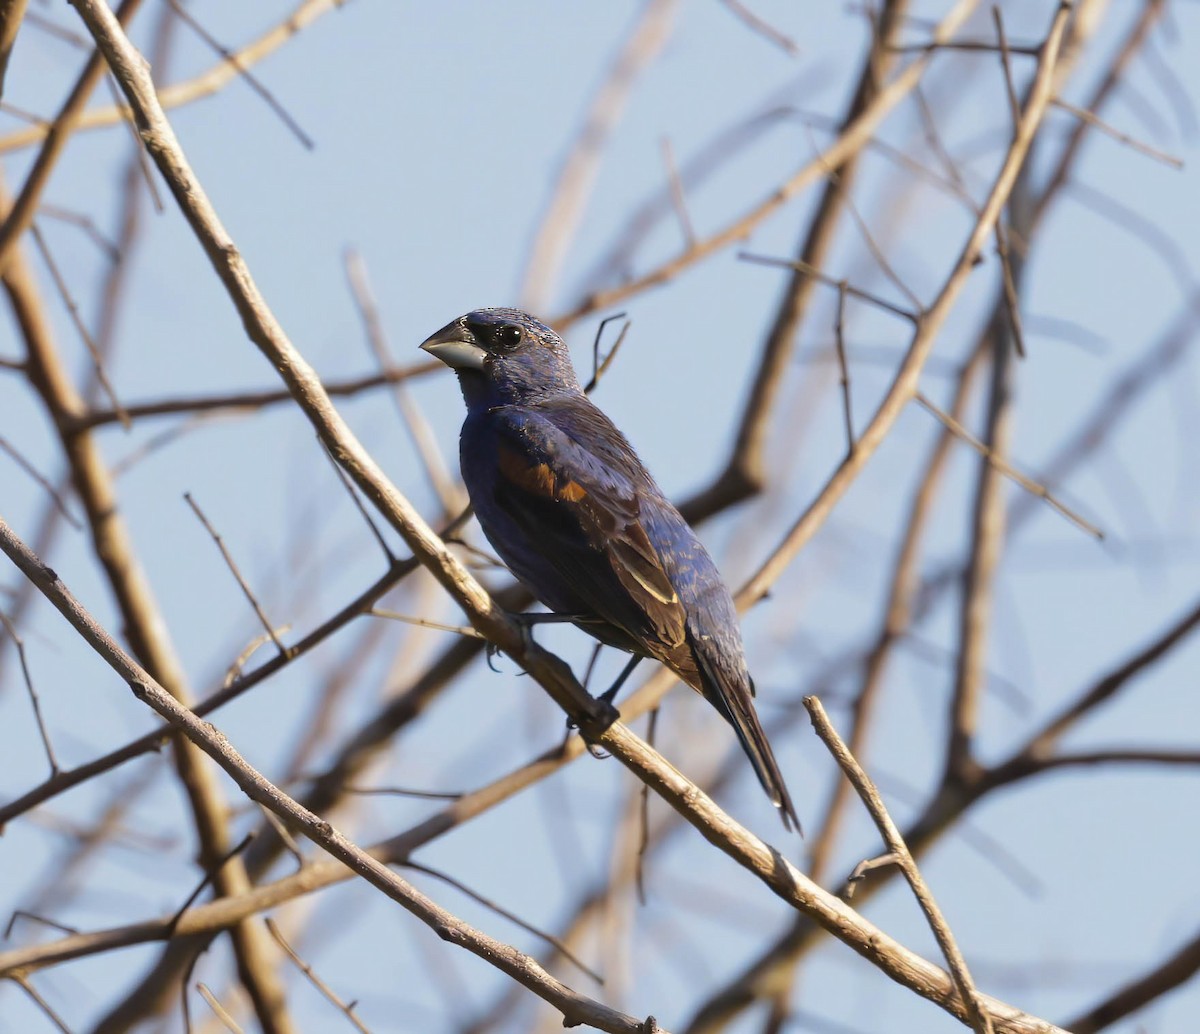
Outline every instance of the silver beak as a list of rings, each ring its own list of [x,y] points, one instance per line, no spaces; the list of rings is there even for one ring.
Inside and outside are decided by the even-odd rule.
[[[488,353],[477,344],[473,335],[461,320],[456,320],[429,337],[420,347],[453,369],[467,369],[482,370]]]

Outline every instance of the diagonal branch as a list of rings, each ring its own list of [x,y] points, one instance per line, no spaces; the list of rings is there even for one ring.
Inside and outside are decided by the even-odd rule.
[[[962,290],[1014,186],[1049,103],[1058,53],[1073,4],[1068,0],[1058,3],[1019,125],[974,227],[936,298],[922,316],[896,376],[853,450],[839,465],[811,505],[786,534],[780,546],[752,577],[749,591],[759,599],[778,574],[809,541],[885,439],[901,412],[917,393],[921,371],[931,352],[936,338]]]
[[[736,500],[757,492],[765,485],[764,457],[769,423],[803,318],[807,312],[814,290],[813,278],[807,271],[822,268],[836,237],[837,228],[854,183],[856,172],[865,144],[844,154],[840,163],[821,167],[827,178],[814,215],[797,251],[798,262],[788,281],[763,347],[753,382],[743,408],[733,447],[724,469],[712,485],[686,504],[688,516],[711,511],[730,499]],[[908,0],[890,0],[882,9],[877,30],[859,75],[858,84],[839,126],[838,138],[850,133],[870,110],[893,58],[890,48],[900,30]]]
[[[29,228],[52,171],[80,120],[87,101],[105,73],[105,61],[98,50],[91,54],[78,80],[47,132],[43,143],[18,195],[9,208],[0,227],[0,272],[5,271],[20,238]],[[114,18],[121,25],[127,24],[141,4],[141,0],[123,0]]]
[[[135,696],[172,724],[223,768],[248,797],[270,810],[433,929],[439,936],[480,956],[558,1008],[569,1023],[587,1022],[603,1030],[633,1033],[646,1028],[637,1021],[574,992],[544,971],[533,959],[472,929],[419,893],[388,868],[265,779],[235,749],[219,731],[176,700],[114,641],[77,601],[54,571],[44,565],[0,518],[0,548],[62,614],[80,636],[129,686]],[[781,898],[812,916],[814,920],[892,978],[961,1019],[966,1010],[949,975],[899,944],[832,894],[813,883],[778,852],[732,820],[703,793],[623,725],[617,722],[595,740],[671,804],[711,843],[756,876]],[[1056,1027],[988,996],[979,999],[999,1031],[1015,1034],[1066,1034]]]
[[[770,195],[720,231],[700,240],[676,257],[626,284],[592,293],[566,312],[553,319],[552,323],[561,329],[595,311],[617,305],[629,297],[666,282],[705,258],[744,238],[792,199],[865,147],[888,114],[919,82],[929,61],[927,55],[917,59],[892,81],[879,89],[861,113],[829,147],[782,184]],[[935,35],[938,39],[950,38],[975,6],[974,0],[960,0],[938,26]]]
[[[631,33],[593,100],[577,136],[562,165],[530,249],[519,293],[522,307],[540,312],[552,297],[558,276],[592,190],[605,146],[624,110],[635,81],[663,49],[672,31],[678,0],[646,0]]]
[[[236,307],[252,340],[279,372],[324,444],[466,613],[472,625],[512,656],[585,729],[598,717],[594,703],[560,660],[533,644],[432,531],[404,496],[390,483],[335,410],[312,369],[293,346],[267,306],[242,259],[196,179],[151,88],[144,63],[100,0],[71,0],[102,49],[133,108],[142,138]],[[958,1016],[963,1007],[949,975],[903,948],[831,894],[812,883],[778,853],[736,824],[625,726],[618,722],[593,738],[671,804],[710,841],[756,875],[772,889],[891,976]],[[942,320],[955,300],[1013,182],[1047,104],[1050,77],[1072,5],[1059,4],[1042,55],[1030,100],[991,194],[947,284],[917,336],[893,393],[907,401]],[[221,747],[208,741],[209,729],[158,696],[140,672],[126,673],[141,696],[216,753],[250,796],[291,819],[336,856],[344,857],[347,844],[335,835],[323,841],[326,826],[273,789],[260,787]],[[1050,1029],[1047,1024],[989,999],[985,1005],[1003,1030]],[[896,415],[887,409],[873,424],[874,434],[880,438]],[[362,873],[384,890],[377,869],[366,865]],[[28,575],[42,574],[36,564],[23,563]],[[42,586],[57,595],[59,582]]]
[[[240,71],[260,62],[305,29],[323,15],[346,4],[350,0],[302,0],[290,14],[249,44],[194,78],[162,87],[159,93],[160,101],[165,108],[179,107],[215,94],[238,77]],[[45,139],[52,130],[53,123],[41,123],[0,138],[0,154],[27,148]],[[84,111],[75,129],[83,131],[115,125],[129,116],[126,108],[110,106]]]
[[[990,1019],[983,1010],[973,981],[964,958],[904,839],[885,807],[874,783],[848,749],[830,722],[818,698],[810,695],[804,702],[817,733],[830,751],[870,813],[889,851],[889,856],[899,867],[913,891],[949,966],[973,1027],[978,1034],[990,1034],[992,1027]]]
[[[478,932],[430,900],[311,811],[304,808],[257,772],[216,728],[179,703],[142,666],[120,648],[70,592],[55,572],[44,565],[14,534],[5,521],[0,518],[0,547],[61,613],[86,643],[125,681],[136,696],[183,733],[188,740],[214,760],[249,797],[303,833],[317,845],[416,916],[443,939],[466,948],[520,982],[560,1009],[569,1024],[584,1023],[620,1034],[634,1034],[645,1029],[643,1023],[578,994],[542,970],[534,960],[515,949]]]

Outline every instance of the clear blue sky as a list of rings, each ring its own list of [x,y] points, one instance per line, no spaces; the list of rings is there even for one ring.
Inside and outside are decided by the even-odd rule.
[[[566,146],[640,4],[420,3],[353,1],[309,28],[253,70],[317,144],[307,152],[244,82],[171,115],[186,151],[275,313],[302,352],[331,379],[373,368],[342,268],[348,246],[364,256],[395,358],[406,363],[427,334],[469,308],[515,303],[532,235]],[[1064,1020],[1196,933],[1197,771],[1074,771],[988,801],[970,820],[1039,882],[1031,897],[959,836],[934,850],[924,868],[985,990],[1053,1020]],[[1021,365],[1013,461],[1036,473],[1118,377],[1179,317],[1200,266],[1197,100],[1200,10],[1178,3],[1106,116],[1117,127],[1186,160],[1180,172],[1096,135],[1033,255],[1025,306],[1030,355]],[[1101,548],[1044,507],[1016,535],[999,587],[980,749],[988,761],[1193,603],[1197,584],[1197,364],[1189,357],[1126,418],[1102,457],[1072,474],[1063,495],[1110,534]],[[120,481],[123,508],[195,688],[207,693],[254,631],[252,618],[181,496],[190,490],[220,530],[274,618],[305,631],[379,573],[378,553],[298,415],[279,411],[209,424],[139,461]],[[684,162],[723,129],[774,107],[795,109],[686,198],[701,236],[764,197],[828,137],[795,115],[837,116],[855,74],[865,23],[845,5],[756,0],[752,8],[800,44],[792,58],[711,2],[682,5],[663,53],[636,84],[546,316],[564,310],[637,204],[664,184],[663,137]],[[734,247],[627,305],[631,335],[597,397],[673,497],[684,496],[719,470],[783,274],[737,261]],[[744,627],[766,719],[809,690],[824,662],[875,633],[898,527],[934,423],[913,407],[820,534]],[[698,984],[719,986],[789,917],[781,902],[686,830],[650,868],[651,904],[622,916],[635,947],[616,1004],[682,1028]],[[629,781],[617,764],[583,760],[544,789],[506,805],[420,854],[532,922],[554,929],[578,891],[604,876]],[[170,200],[163,215],[149,215],[112,375],[123,401],[275,384]],[[453,952],[365,887],[325,893],[303,950],[376,1031],[451,1031],[494,999],[500,984],[483,964]],[[844,434],[832,366],[814,360],[832,343],[833,293],[812,309],[771,435],[774,490],[703,530],[733,585],[756,568],[840,460]],[[555,741],[562,719],[504,660],[497,676],[481,665],[400,739],[367,781],[464,789],[492,779]],[[895,662],[869,758],[900,820],[910,816],[937,769],[957,610],[947,602],[920,629],[920,646]],[[25,631],[47,718],[65,764],[79,764],[151,726],[147,714],[43,605]],[[144,834],[167,834],[166,848],[111,852],[62,921],[90,929],[171,910],[195,879],[180,797],[166,776],[128,821]],[[928,302],[969,227],[961,205],[873,156],[857,186],[855,203],[902,278]],[[1002,77],[994,55],[940,58],[927,83],[944,138],[978,199],[1008,135]],[[798,1006],[863,1031],[952,1031],[958,1026],[833,943],[814,957],[799,984]],[[1200,648],[1191,643],[1071,737],[1072,746],[1139,745],[1196,749]],[[320,677],[347,658],[353,630],[219,716],[216,723],[267,773],[286,756]],[[120,128],[80,136],[56,170],[45,200],[92,214],[108,234],[129,142]],[[48,115],[73,81],[81,58],[70,46],[26,26],[7,77],[5,101]],[[78,964],[41,977],[38,984],[80,1029],[157,954],[151,947]],[[848,320],[857,423],[865,424],[907,337],[904,325],[855,306]],[[390,475],[432,518],[436,505],[389,400],[376,394],[343,409]],[[0,798],[23,792],[45,769],[16,670],[8,665],[0,691]],[[12,824],[1,843],[0,915],[22,904],[65,840],[36,815]],[[732,745],[713,714],[680,693],[665,710],[664,752],[698,776]],[[816,820],[833,770],[804,720],[778,744],[801,814]],[[946,399],[945,366],[961,359],[997,279],[990,257],[940,338],[925,390]],[[0,378],[0,433],[44,471],[58,462],[51,431],[8,375]],[[931,538],[929,566],[959,554],[967,533],[974,459],[962,448]],[[71,226],[42,222],[84,314],[96,312],[103,259]],[[237,47],[284,14],[288,4],[223,2],[189,5],[223,43]],[[114,617],[82,536],[69,531],[52,561],[65,580],[110,626]],[[897,885],[866,907],[871,919],[931,959],[938,954],[908,895]],[[421,381],[415,395],[453,467],[461,405],[451,377]],[[407,827],[431,806],[390,801],[358,805],[339,821],[364,843]],[[735,816],[803,861],[748,777],[721,801]],[[754,252],[788,255],[816,194],[809,190],[745,242]],[[829,268],[899,301],[848,221]],[[44,497],[2,456],[3,516],[29,538]],[[1186,1031],[1200,1006],[1196,982],[1117,1030]],[[1081,101],[1136,5],[1115,4],[1066,94]],[[360,675],[338,721],[350,729],[399,683],[379,660]],[[48,804],[45,815],[85,823],[133,768]],[[535,951],[524,933],[440,885],[421,884],[443,904],[495,935]],[[635,273],[678,252],[679,223],[665,218],[634,257]],[[1050,4],[1003,4],[1012,40],[1038,40]],[[167,78],[181,80],[211,65],[213,56],[184,28]],[[449,643],[445,633],[390,631],[413,667]],[[887,124],[885,139],[928,160],[911,104]],[[168,424],[102,434],[110,460],[132,456]],[[0,1031],[42,1029],[14,988],[0,992]],[[858,817],[833,869],[839,877],[878,844]],[[441,621],[459,617],[429,585],[402,601]],[[307,1031],[339,1028],[299,986],[294,994]],[[544,638],[581,665],[589,644],[566,630]],[[585,320],[569,335],[578,363],[587,365],[595,323]],[[225,986],[223,948],[201,962],[198,978]],[[82,369],[82,349],[58,305],[58,337]],[[10,190],[28,169],[29,151],[4,157]],[[149,3],[134,36],[145,45],[158,3]],[[1053,112],[1044,132],[1065,133],[1071,117]],[[986,9],[963,35],[991,35]],[[71,25],[69,7],[34,8]],[[16,354],[16,336],[3,333],[0,355]],[[447,1022],[444,983],[457,1004]]]

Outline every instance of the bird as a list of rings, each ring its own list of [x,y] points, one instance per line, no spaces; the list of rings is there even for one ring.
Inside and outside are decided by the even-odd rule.
[[[460,461],[463,480],[483,533],[508,568],[551,613],[532,617],[572,622],[604,644],[634,655],[602,699],[609,703],[636,664],[645,657],[659,661],[700,694],[731,724],[764,790],[779,811],[786,828],[800,830],[800,822],[783,777],[754,708],[754,684],[749,674],[733,599],[712,558],[678,509],[666,498],[625,437],[580,387],[564,338],[534,316],[514,308],[483,308],[459,317],[429,337],[419,347],[455,370],[467,410],[460,436]]]

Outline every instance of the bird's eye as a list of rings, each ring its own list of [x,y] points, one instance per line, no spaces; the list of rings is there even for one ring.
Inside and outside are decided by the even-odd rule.
[[[495,341],[497,346],[506,350],[510,350],[516,347],[520,343],[522,335],[520,327],[510,324],[506,324],[497,328],[495,332]]]

